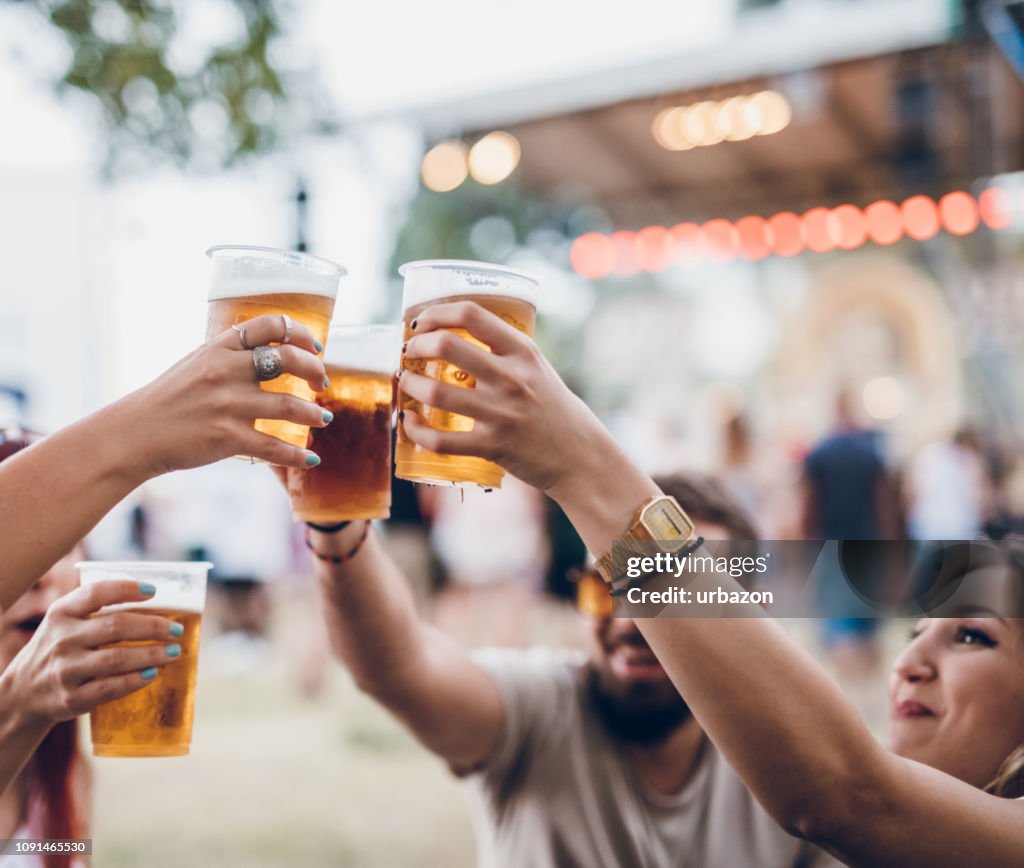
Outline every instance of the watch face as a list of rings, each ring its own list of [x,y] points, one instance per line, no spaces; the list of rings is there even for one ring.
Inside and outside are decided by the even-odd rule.
[[[671,552],[682,548],[693,538],[694,526],[687,516],[673,500],[666,498],[651,504],[642,514],[640,520],[652,540],[668,543],[662,549]]]

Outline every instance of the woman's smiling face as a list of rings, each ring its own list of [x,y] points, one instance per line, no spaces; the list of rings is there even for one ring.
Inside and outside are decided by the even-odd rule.
[[[890,748],[899,755],[930,765],[981,788],[990,782],[1007,756],[1024,742],[1024,621],[979,617],[975,618],[921,618],[914,627],[909,644],[894,663],[890,680]]]

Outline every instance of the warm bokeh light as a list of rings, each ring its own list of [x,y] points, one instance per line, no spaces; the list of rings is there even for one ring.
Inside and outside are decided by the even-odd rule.
[[[791,212],[780,212],[767,219],[757,215],[748,215],[734,222],[719,218],[704,223],[682,222],[669,229],[652,225],[635,232],[621,231],[608,236],[592,233],[579,237],[573,244],[569,255],[575,272],[594,279],[613,273],[626,276],[642,271],[659,273],[672,266],[687,268],[706,261],[726,263],[740,256],[752,262],[773,255],[790,258],[806,250],[821,253],[837,250],[855,250],[870,241],[883,246],[894,244],[906,235],[917,240],[931,239],[943,228],[955,236],[975,232],[983,222],[994,230],[1007,227],[1013,219],[1012,201],[1004,188],[990,187],[976,199],[964,191],[954,191],[942,197],[938,203],[925,195],[912,196],[899,205],[887,200],[875,201],[862,210],[851,204],[812,208],[801,216]],[[872,386],[883,395],[885,386]]]
[[[762,91],[751,98],[752,111],[757,112],[760,116],[761,122],[757,129],[757,135],[771,135],[779,132],[788,126],[792,119],[792,110],[787,100],[779,93],[772,91]]]
[[[424,155],[421,165],[421,176],[424,186],[435,192],[448,192],[460,186],[468,175],[467,148],[463,142],[456,140],[448,140],[437,144]]]
[[[636,238],[636,255],[638,263],[641,269],[648,272],[661,272],[671,265],[675,257],[675,244],[671,233],[666,228],[659,226],[650,226],[638,231]]]
[[[934,201],[927,196],[919,195],[910,198],[904,201],[901,207],[901,211],[906,234],[917,240],[926,240],[935,236],[940,228],[938,209]]]
[[[973,197],[962,191],[956,191],[943,196],[939,202],[939,211],[943,228],[955,235],[965,235],[971,233],[978,227],[979,221],[978,207]]]
[[[615,252],[615,264],[612,272],[619,276],[631,276],[639,272],[641,268],[637,254],[637,233],[630,231],[618,231],[611,234],[611,239]]]
[[[677,106],[661,109],[651,123],[651,134],[657,144],[668,150],[679,151],[698,146],[709,146],[725,141],[742,141],[754,136],[775,134],[788,126],[792,119],[792,110],[785,97],[773,91],[764,91],[751,95],[737,95],[721,101],[704,101],[688,106]]]
[[[836,239],[830,230],[829,222],[830,210],[819,206],[810,210],[803,215],[804,234],[807,248],[815,252],[822,253],[831,251],[836,247]]]
[[[902,215],[898,206],[893,202],[886,200],[881,200],[873,203],[866,208],[864,212],[867,224],[867,235],[874,243],[884,246],[893,244],[902,238],[904,232]]]
[[[616,249],[611,239],[602,233],[591,232],[578,237],[573,242],[570,249],[570,262],[575,272],[588,279],[596,280],[606,277],[613,269],[616,259]]]
[[[995,230],[1006,229],[1012,221],[1012,204],[1008,193],[1000,187],[989,187],[979,195],[979,210],[981,218],[988,227]]]
[[[894,419],[902,412],[905,402],[905,390],[899,381],[892,377],[883,376],[872,379],[865,384],[862,395],[863,404],[865,409],[872,418],[882,421]]]
[[[518,140],[510,134],[502,131],[496,131],[488,134],[479,140],[469,151],[468,160],[469,171],[475,180],[482,184],[489,185],[501,182],[513,172],[519,163],[521,149]]]
[[[790,212],[781,212],[771,217],[768,222],[772,241],[773,251],[777,256],[788,257],[793,256],[803,251],[805,247],[805,239],[802,221],[797,214]]]
[[[677,265],[685,267],[694,265],[702,261],[706,254],[706,246],[701,228],[697,224],[690,222],[685,222],[674,225],[670,231],[675,244],[676,254],[675,261]]]
[[[828,220],[829,234],[839,248],[845,250],[852,250],[863,245],[867,236],[866,222],[863,214],[859,208],[849,204],[845,204],[837,207],[831,211]]]
[[[724,219],[714,219],[702,225],[702,232],[708,246],[708,257],[714,262],[728,262],[736,256],[739,250],[739,235],[734,224]]]
[[[688,150],[695,146],[683,132],[683,121],[685,117],[685,108],[676,106],[665,109],[657,114],[652,124],[652,134],[656,142],[664,149],[674,151]]]
[[[739,251],[744,258],[754,261],[762,259],[770,253],[772,248],[771,239],[771,234],[768,223],[765,219],[757,216],[748,216],[737,221],[736,228],[739,238]]]

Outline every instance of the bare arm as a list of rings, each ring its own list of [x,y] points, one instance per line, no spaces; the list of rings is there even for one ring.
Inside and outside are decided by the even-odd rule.
[[[489,759],[503,727],[503,705],[496,683],[455,642],[420,619],[406,581],[384,549],[373,530],[354,559],[338,565],[315,560],[314,572],[325,606],[325,614],[332,648],[349,669],[358,686],[397,716],[426,747],[459,769],[470,769]],[[322,555],[349,552],[363,530],[364,522],[357,522],[333,535],[310,530],[312,545]]]
[[[846,699],[814,660],[792,643],[777,624],[763,617],[712,619],[649,619],[636,622],[704,729],[769,813],[786,828],[812,839],[853,864],[879,865],[1024,864],[1024,804],[994,797],[941,772],[892,755],[876,743]],[[450,304],[433,307],[417,318],[422,335],[408,342],[409,356],[443,357],[476,376],[475,390],[459,390],[405,373],[400,387],[417,400],[475,418],[473,432],[438,433],[407,413],[405,433],[427,449],[496,459],[523,480],[548,492],[563,508],[593,554],[602,555],[626,529],[630,515],[657,489],[624,455],[593,415],[575,400],[526,337],[474,305]],[[490,355],[437,328],[463,327],[493,350]],[[715,585],[728,586],[728,577],[714,576]]]
[[[92,529],[99,519],[139,484],[166,471],[201,466],[240,452],[287,466],[305,467],[308,452],[252,430],[256,418],[284,419],[318,427],[325,425],[321,409],[295,397],[266,393],[257,387],[251,354],[242,350],[236,333],[230,330],[189,355],[149,385],[0,463],[0,563],[0,610],[5,609]],[[323,363],[313,355],[313,338],[306,325],[295,323],[290,347],[282,347],[282,369],[305,378],[313,388],[321,389],[324,375]],[[264,343],[280,338],[281,317],[269,315],[253,319],[247,326],[250,339]]]

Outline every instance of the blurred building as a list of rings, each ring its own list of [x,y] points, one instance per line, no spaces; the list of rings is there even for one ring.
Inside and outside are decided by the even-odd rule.
[[[423,183],[438,190],[457,187],[458,169],[446,176],[442,159],[469,164],[460,171],[487,185],[508,177],[538,195],[578,204],[578,226],[568,257],[576,277],[587,283],[592,304],[568,367],[586,384],[587,396],[598,407],[650,420],[649,429],[676,430],[698,453],[717,440],[722,394],[775,442],[797,450],[828,426],[832,395],[842,387],[860,393],[863,420],[886,428],[897,454],[949,432],[965,415],[1010,438],[1024,419],[1024,357],[1018,345],[1024,213],[1024,99],[1020,2],[960,3],[947,0],[781,0],[739,3],[732,20],[703,45],[619,68],[420,107],[414,113],[434,146],[424,158]]]

